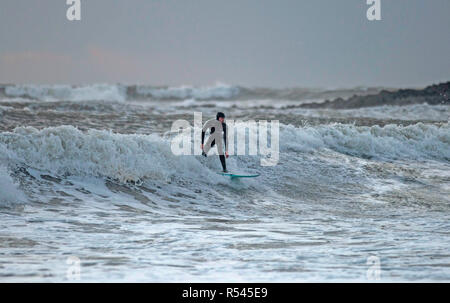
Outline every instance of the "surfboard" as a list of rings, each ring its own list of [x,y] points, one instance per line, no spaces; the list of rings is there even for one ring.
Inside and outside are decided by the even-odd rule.
[[[219,172],[217,173],[224,176],[228,176],[232,179],[239,178],[252,178],[260,176],[260,174],[240,174],[228,173]]]

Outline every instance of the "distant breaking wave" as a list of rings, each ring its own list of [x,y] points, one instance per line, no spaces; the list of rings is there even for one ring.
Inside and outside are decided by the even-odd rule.
[[[304,88],[285,88],[281,89],[267,88],[252,88],[219,83],[211,86],[177,86],[173,87],[167,86],[129,85],[115,84],[72,85],[0,85],[0,100],[6,98],[19,98],[42,101],[86,101],[90,100],[103,101],[113,101],[120,102],[138,100],[138,101],[153,100],[184,100],[188,99],[203,100],[253,100],[262,99],[285,100],[300,100],[323,99],[339,97],[348,97],[355,94],[360,95],[372,94],[379,92],[382,88],[368,88],[360,87],[349,89],[326,89]]]
[[[128,87],[128,94],[133,96],[137,99],[143,98],[160,99],[172,99],[176,100],[193,99],[205,100],[216,99],[231,99],[239,95],[241,89],[236,86],[232,86],[224,84],[216,84],[215,86],[207,87],[194,87],[190,86],[170,87],[133,86]]]
[[[23,98],[32,100],[47,101],[74,101],[95,100],[122,101],[126,101],[126,87],[118,85],[97,84],[93,85],[81,86],[59,85],[6,85],[0,86],[0,97],[3,93],[3,97],[12,98]]]
[[[432,85],[422,89],[385,89],[377,87],[372,88],[360,87],[347,89],[291,88],[278,89],[274,88],[252,87],[254,88],[218,83],[212,86],[162,86],[109,84],[75,85],[0,85],[0,101],[17,98],[22,100],[53,101],[113,101],[117,102],[134,101],[165,101],[196,100],[200,101],[217,100],[236,100],[241,101],[276,100],[303,101],[291,106],[314,109],[321,108],[343,109],[369,107],[388,105],[397,105],[401,106],[415,104],[450,105],[450,82]]]

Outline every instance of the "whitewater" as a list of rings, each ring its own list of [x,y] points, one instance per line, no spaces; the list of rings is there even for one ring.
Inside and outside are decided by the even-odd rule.
[[[71,281],[69,260],[74,257],[80,260],[80,282],[251,282],[368,281],[369,257],[379,260],[381,281],[450,281],[450,105],[419,102],[340,108],[320,107],[328,99],[370,95],[391,89],[365,87],[337,89],[299,88],[280,89],[247,87],[219,83],[209,86],[165,86],[110,84],[77,85],[0,85],[0,281],[51,282]],[[280,156],[277,166],[260,166],[260,156],[231,156],[227,161],[228,170],[262,174],[257,179],[231,180],[217,174],[220,164],[216,156],[175,156],[171,149],[171,124],[182,118],[193,123],[194,112],[201,112],[205,121],[221,110],[232,120],[280,120]],[[301,106],[313,103],[317,108]]]

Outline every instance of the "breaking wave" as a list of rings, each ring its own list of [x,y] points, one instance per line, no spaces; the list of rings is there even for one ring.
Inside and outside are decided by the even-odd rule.
[[[9,133],[1,133],[0,138],[0,146],[9,151],[3,154],[10,160],[25,164],[34,168],[48,171],[57,175],[85,175],[109,177],[123,181],[138,181],[145,178],[158,179],[167,179],[178,170],[186,173],[198,171],[203,171],[200,162],[191,160],[187,161],[185,157],[178,157],[172,154],[170,146],[167,141],[155,135],[126,135],[91,129],[85,133],[72,126],[47,127],[41,130],[31,127],[20,127]]]
[[[203,176],[213,180],[217,177],[212,167],[205,167],[205,163],[200,161],[199,157],[187,156],[176,156],[172,153],[169,140],[156,135],[139,135],[119,134],[108,131],[90,129],[84,133],[73,126],[47,127],[41,130],[31,127],[20,127],[11,132],[0,133],[0,148],[3,158],[58,175],[85,175],[109,177],[123,181],[137,181],[143,179],[169,179],[175,174],[189,178]],[[377,126],[367,127],[339,124],[299,127],[288,125],[282,125],[280,131],[280,152],[312,153],[328,150],[356,157],[390,159],[431,159],[443,161],[450,161],[450,131],[448,123],[438,126],[419,123],[408,126],[389,125],[382,127]],[[239,162],[239,167],[248,162]],[[254,160],[253,165],[260,161]]]
[[[349,89],[325,89],[303,88],[285,88],[281,89],[269,88],[252,88],[221,83],[209,86],[191,86],[187,85],[179,86],[124,85],[120,84],[67,85],[0,85],[0,98],[23,98],[32,100],[47,101],[85,101],[89,100],[106,101],[114,101],[121,102],[129,100],[184,100],[188,99],[203,100],[253,100],[257,99],[290,100],[310,100],[331,98],[338,97],[348,97],[354,94],[363,95],[380,92],[381,88],[368,88],[360,87]]]
[[[283,140],[285,149],[303,152],[309,152],[324,149],[329,149],[341,153],[349,155],[367,158],[400,159],[432,159],[450,161],[450,130],[448,122],[439,126],[419,123],[408,126],[404,126],[391,124],[383,127],[377,126],[368,127],[345,124],[338,124],[322,125],[311,127],[302,127],[298,128],[290,125],[284,126],[282,132],[280,140]],[[283,143],[279,145],[283,148]]]
[[[5,206],[13,204],[22,202],[25,200],[24,195],[18,188],[17,184],[13,180],[9,174],[7,168],[0,164],[0,205]]]
[[[58,85],[8,85],[3,87],[4,95],[11,98],[24,98],[43,101],[73,101],[96,100],[100,101],[105,100],[122,102],[126,100],[126,87],[119,85],[97,84],[92,85],[82,86]]]
[[[196,99],[200,100],[221,99],[230,99],[237,96],[240,92],[240,88],[236,86],[232,86],[224,84],[216,84],[215,86],[207,87],[194,87],[190,86],[170,87],[164,87],[158,88],[147,86],[135,86],[135,95],[137,98],[148,97],[155,99]]]

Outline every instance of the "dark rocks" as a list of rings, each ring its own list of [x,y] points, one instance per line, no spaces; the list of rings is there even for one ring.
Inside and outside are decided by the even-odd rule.
[[[381,90],[378,94],[361,96],[355,95],[347,99],[339,98],[332,100],[334,101],[327,100],[322,103],[309,103],[301,104],[300,107],[307,108],[321,108],[344,109],[378,106],[389,105],[400,105],[421,104],[426,103],[430,105],[437,105],[441,104],[450,105],[450,82],[440,84],[432,85],[422,89],[401,89],[394,91]]]

